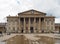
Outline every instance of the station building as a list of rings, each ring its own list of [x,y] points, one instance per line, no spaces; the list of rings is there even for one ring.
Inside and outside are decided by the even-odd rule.
[[[31,9],[33,10],[28,10],[20,13],[19,12],[17,16],[7,16],[7,32],[8,32],[17,33],[15,32],[22,33],[34,33],[47,32],[51,32],[55,30],[55,17],[53,16],[47,16],[46,13],[35,10]]]

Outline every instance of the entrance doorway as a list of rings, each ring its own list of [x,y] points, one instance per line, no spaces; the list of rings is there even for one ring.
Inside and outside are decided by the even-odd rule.
[[[60,32],[60,26],[59,28],[59,34]]]
[[[30,32],[33,33],[34,32],[33,27],[30,27]]]
[[[24,30],[23,31],[23,26],[21,32],[22,34]]]
[[[0,31],[0,34],[2,34],[2,31]]]

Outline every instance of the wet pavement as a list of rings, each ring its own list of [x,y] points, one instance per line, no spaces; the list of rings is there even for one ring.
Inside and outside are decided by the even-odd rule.
[[[24,40],[27,40],[25,41],[28,44],[27,41],[30,42],[34,44],[35,43],[35,44],[43,43],[43,42],[50,42],[50,44],[51,44],[51,41],[54,42],[53,44],[60,44],[60,39],[54,39],[54,41],[53,41],[54,36],[55,38],[60,38],[60,35],[57,34],[11,34],[11,35],[4,35],[4,37],[0,37],[0,40],[6,40],[7,38],[8,42],[11,42],[13,40],[14,44],[19,42],[20,43],[20,40],[22,40],[21,43],[23,40],[22,39],[24,38]],[[6,44],[6,42],[2,42],[2,41],[0,42],[0,44]],[[24,35],[23,38],[21,39],[21,35]],[[40,37],[40,36],[45,36],[45,37]],[[37,42],[39,40],[39,43]],[[40,42],[42,40],[43,42]],[[45,44],[48,44],[48,43],[45,43]],[[13,44],[12,42],[11,44]],[[45,37],[47,37],[45,38]],[[44,41],[44,40],[46,40]],[[17,41],[15,42],[15,41]],[[24,37],[25,37],[25,38]],[[3,38],[3,39],[2,39]],[[9,38],[10,38],[10,39]],[[41,39],[42,38],[42,39]],[[49,40],[50,39],[50,40]],[[49,41],[48,40],[49,40]]]
[[[60,44],[60,40],[58,39],[56,39],[55,42],[55,44]]]

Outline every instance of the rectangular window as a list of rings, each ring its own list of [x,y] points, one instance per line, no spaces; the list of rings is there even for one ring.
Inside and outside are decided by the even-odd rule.
[[[15,27],[13,27],[13,31],[15,31]]]
[[[10,27],[9,28],[10,30]]]
[[[49,21],[47,21],[47,25],[49,25]]]
[[[52,25],[51,30],[53,30],[53,26]]]
[[[53,25],[53,22],[51,22],[51,25]]]
[[[46,19],[47,25],[51,24],[50,23],[50,20],[48,19]]]

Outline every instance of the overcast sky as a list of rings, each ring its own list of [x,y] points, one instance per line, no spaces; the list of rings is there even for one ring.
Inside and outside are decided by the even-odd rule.
[[[51,15],[56,16],[55,21],[55,23],[60,23],[60,0],[0,0],[0,22],[5,22],[6,20],[6,16],[10,15],[13,16],[17,15],[17,13],[28,10],[33,9],[47,13],[47,15]]]

